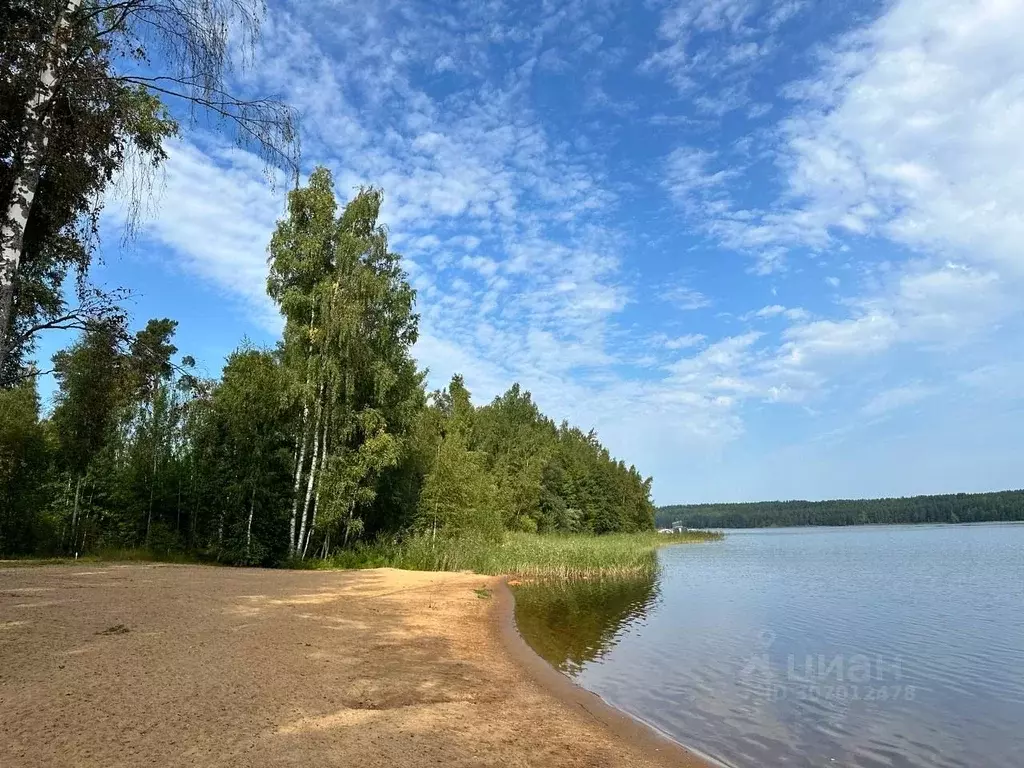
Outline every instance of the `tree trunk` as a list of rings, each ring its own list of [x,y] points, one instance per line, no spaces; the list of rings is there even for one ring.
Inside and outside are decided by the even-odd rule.
[[[438,508],[438,496],[435,488],[433,519],[431,531],[431,546],[433,546],[436,536]],[[439,460],[441,448],[443,441],[443,435],[440,441],[439,439],[434,468],[435,479],[436,479],[439,465]]]
[[[308,399],[304,404],[301,424],[300,445],[298,459],[296,465],[293,493],[293,505],[290,524],[289,545],[289,555],[294,555],[296,547],[296,532],[298,512],[300,501],[300,492],[306,455],[308,430],[307,426],[309,415]]]
[[[312,518],[302,549],[301,558],[304,559],[308,549],[309,542],[313,536],[317,520],[317,516],[319,503],[320,493],[318,488],[315,494],[313,505]]]
[[[81,545],[79,549],[83,554],[86,550],[86,539],[88,531],[87,526],[87,522],[90,512],[93,508],[93,503],[95,495],[95,486],[90,490],[90,494],[85,508],[81,513],[79,524],[82,534],[82,538]]]
[[[195,452],[193,449],[191,460],[191,466],[190,470],[192,505],[191,504],[189,543],[190,548],[194,548],[196,540],[198,508],[199,507],[198,486],[198,478],[195,469]]]
[[[310,311],[309,331],[310,341],[307,350],[307,368],[306,389],[303,399],[303,410],[300,428],[300,444],[296,466],[293,493],[293,506],[290,526],[289,555],[294,556],[297,547],[296,530],[297,519],[300,500],[300,493],[307,447],[307,434],[309,415],[309,409],[308,392],[311,381],[312,343],[312,333],[315,320],[315,306]],[[318,399],[322,393],[322,382],[321,382]]]
[[[154,498],[154,493],[157,471],[157,463],[158,455],[156,450],[155,419],[155,412],[154,415],[154,431],[153,460],[151,477],[145,541],[147,548],[150,542],[151,528]]]
[[[74,500],[73,513],[70,536],[72,544],[72,546],[76,543],[77,537],[77,529],[80,495],[82,480],[82,476],[79,476],[77,480]]]
[[[320,428],[324,410],[322,402],[323,385],[321,384],[316,404],[316,415],[313,435],[314,441],[314,447],[307,484],[305,499],[303,504],[299,536],[297,542],[297,549],[304,545],[311,501],[313,497],[322,440]]]
[[[246,551],[247,558],[250,552],[251,538],[251,531],[254,513],[256,489],[256,484],[254,483],[252,491],[250,506],[247,525]]]
[[[350,501],[348,507],[348,513],[345,526],[345,530],[343,540],[343,547],[347,546],[352,520],[354,508],[354,502]]]
[[[320,494],[319,488],[317,488],[314,499],[311,523],[303,544],[301,557],[304,559],[307,552],[309,543],[315,530],[316,525]],[[328,424],[325,422],[322,429],[320,455],[318,465],[318,472],[321,470],[328,454]]]
[[[15,162],[20,164],[20,171],[16,177],[0,223],[0,368],[4,367],[9,353],[15,283],[21,260],[25,232],[42,172],[42,167],[49,140],[49,106],[56,92],[58,64],[67,46],[59,39],[68,24],[68,17],[80,8],[82,0],[70,0],[59,14],[54,30],[51,49],[40,73],[37,88],[25,108],[25,134],[17,151]]]

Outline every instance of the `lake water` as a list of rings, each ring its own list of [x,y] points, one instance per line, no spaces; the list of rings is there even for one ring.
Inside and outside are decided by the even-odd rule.
[[[769,766],[891,768],[1020,768],[1024,763],[1024,524],[784,529],[730,532],[723,542],[671,547],[660,552],[662,569],[657,579],[551,588],[519,588],[516,614],[524,637],[547,659],[609,702],[683,743],[738,768]]]

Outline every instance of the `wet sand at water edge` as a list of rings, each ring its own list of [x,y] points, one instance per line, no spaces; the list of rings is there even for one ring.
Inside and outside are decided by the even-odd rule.
[[[6,568],[0,563],[0,767],[15,768],[42,766],[345,766],[507,766],[582,767],[703,766],[707,764],[584,692],[532,654],[515,632],[509,591],[499,578],[392,570],[303,572],[165,565],[42,566]]]

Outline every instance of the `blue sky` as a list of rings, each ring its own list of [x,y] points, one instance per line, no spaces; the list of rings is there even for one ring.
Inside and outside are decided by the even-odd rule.
[[[272,4],[254,65],[237,77],[239,90],[282,95],[302,113],[305,171],[322,162],[334,171],[340,197],[369,182],[386,190],[385,219],[417,289],[422,332],[415,353],[436,387],[461,371],[479,403],[519,381],[551,416],[595,428],[612,451],[653,477],[656,502],[846,497],[996,489],[1024,485],[1021,289],[1024,279],[1024,45],[1024,4],[1016,0],[914,0],[843,3],[784,0],[501,2],[442,3],[310,0]],[[136,319],[165,315],[180,319],[179,345],[213,375],[241,338],[271,344],[281,325],[264,292],[266,244],[283,207],[284,189],[269,184],[257,159],[198,128],[176,143],[135,242],[122,243],[124,206],[116,196],[108,203],[99,283],[132,287]]]

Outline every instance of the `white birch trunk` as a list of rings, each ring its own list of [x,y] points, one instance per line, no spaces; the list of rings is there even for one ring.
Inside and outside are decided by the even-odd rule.
[[[294,557],[298,544],[296,537],[296,529],[300,498],[301,483],[303,478],[307,444],[309,409],[308,392],[311,381],[310,365],[312,357],[312,341],[310,341],[310,348],[306,351],[310,357],[307,363],[306,393],[303,398],[303,411],[302,416],[299,454],[295,472],[295,478],[293,490],[293,506],[290,524],[289,543],[289,555]],[[309,331],[311,338],[315,320],[315,308],[310,312]]]
[[[76,484],[73,511],[73,515],[71,525],[71,537],[72,543],[75,543],[77,538],[77,529],[79,506],[82,478],[80,475]]]
[[[347,546],[354,510],[354,502],[350,501],[348,507],[348,512],[345,526],[345,530],[343,540],[343,547]]]
[[[321,385],[316,406],[316,414],[314,430],[314,447],[307,484],[305,499],[303,504],[298,544],[299,548],[305,542],[307,522],[315,485],[321,446],[321,432],[320,427],[323,414],[323,407],[322,400],[323,386]]]
[[[296,467],[293,491],[293,506],[290,524],[289,545],[289,555],[294,555],[296,548],[296,532],[298,512],[300,500],[300,492],[307,447],[309,408],[308,401],[304,402],[301,426],[300,445],[299,455]]]
[[[303,544],[301,557],[304,559],[308,550],[309,542],[314,534],[317,518],[320,494],[319,487],[315,492],[312,514],[312,519]],[[328,426],[326,421],[323,426],[321,444],[320,456],[318,466],[318,472],[322,473],[322,468],[328,454]]]
[[[150,488],[149,502],[147,515],[146,536],[145,542],[147,547],[150,541],[154,496],[155,482],[157,474],[157,465],[158,457],[156,445],[156,423],[155,406],[154,404],[153,423],[153,461]]]
[[[54,31],[54,44],[40,73],[38,85],[25,110],[25,135],[18,150],[17,160],[21,163],[21,171],[15,179],[0,227],[0,368],[5,364],[9,351],[9,334],[12,320],[14,288],[23,249],[25,232],[40,179],[43,161],[49,141],[49,106],[56,92],[58,61],[67,47],[59,38],[68,25],[68,18],[80,7],[82,0],[69,0],[59,16]]]
[[[249,555],[251,543],[251,531],[254,514],[256,489],[254,485],[251,497],[250,507],[247,524],[246,545],[246,555]]]
[[[304,559],[307,553],[309,542],[315,532],[318,510],[320,493],[318,488],[314,496],[312,515],[311,522],[302,548],[301,559]]]

